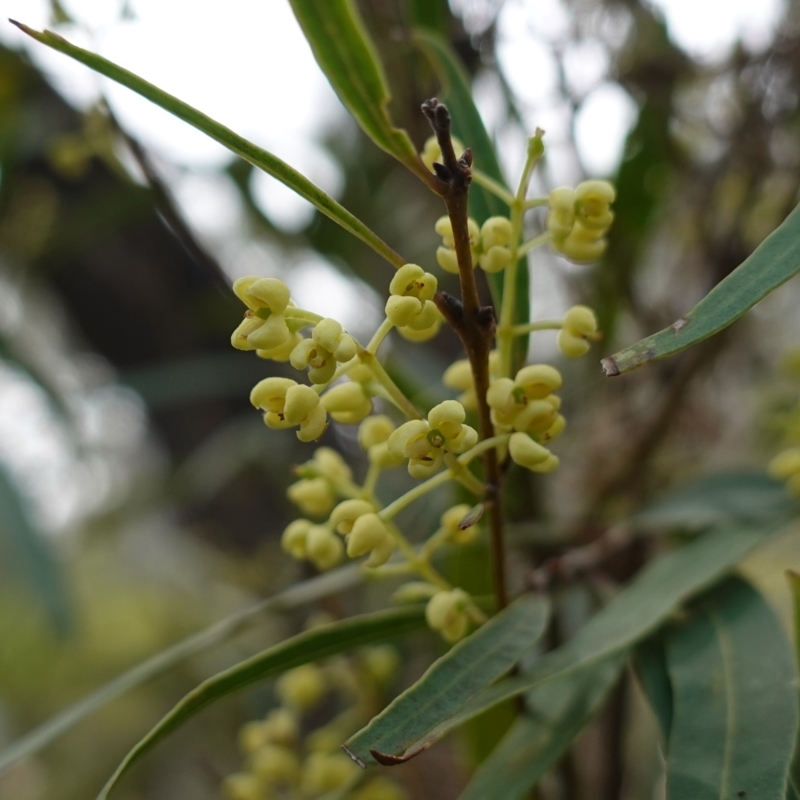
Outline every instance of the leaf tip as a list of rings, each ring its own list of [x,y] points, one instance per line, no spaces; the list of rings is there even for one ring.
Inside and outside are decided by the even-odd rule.
[[[366,765],[364,761],[356,755],[356,753],[350,749],[347,745],[343,744],[341,748],[362,770],[366,769]]]
[[[382,753],[377,750],[371,750],[369,751],[375,761],[384,766],[395,766],[406,762],[421,751],[416,751],[408,755],[398,756]]]
[[[611,356],[601,359],[601,365],[606,376],[607,377],[615,377],[621,374],[619,367],[614,357]]]

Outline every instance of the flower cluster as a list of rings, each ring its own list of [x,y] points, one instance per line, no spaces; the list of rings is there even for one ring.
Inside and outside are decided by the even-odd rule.
[[[462,453],[473,447],[478,441],[478,434],[473,428],[465,424],[466,412],[464,408],[458,401],[448,400],[437,405],[430,411],[426,420],[412,420],[405,423],[392,433],[387,442],[389,451],[395,458],[408,461],[409,474],[417,478],[428,478],[440,469],[445,453]]]
[[[553,248],[575,262],[587,262],[597,260],[605,252],[606,242],[605,236],[613,221],[613,212],[609,209],[615,198],[614,188],[607,181],[591,180],[580,183],[576,188],[563,187],[553,190],[548,197],[549,213],[547,219],[547,228],[552,236]]]
[[[420,342],[425,341],[435,336],[441,326],[443,319],[433,300],[438,284],[436,277],[414,264],[406,264],[397,271],[390,284],[390,295],[385,307],[385,312],[388,319],[404,337],[412,341]]]
[[[238,743],[245,760],[245,769],[224,779],[222,789],[225,800],[265,800],[279,797],[285,800],[312,800],[353,787],[347,796],[353,800],[408,800],[405,792],[395,783],[382,777],[359,781],[360,771],[355,763],[339,749],[340,743],[378,710],[383,692],[395,676],[399,662],[397,651],[387,646],[367,648],[351,658],[338,657],[319,664],[307,664],[288,671],[276,681],[275,692],[281,705],[268,713],[264,719],[248,722],[240,729]],[[301,724],[302,717],[318,710],[323,700],[345,704],[344,712],[302,739]]]
[[[485,271],[491,273],[501,272],[511,262],[512,256],[510,248],[512,237],[512,224],[508,218],[500,216],[488,218],[480,228],[473,218],[468,220],[469,237],[473,268],[478,264]],[[442,245],[437,248],[436,259],[442,270],[458,275],[458,263],[454,247],[455,243],[450,219],[446,216],[440,218],[435,225],[435,230],[442,238]]]

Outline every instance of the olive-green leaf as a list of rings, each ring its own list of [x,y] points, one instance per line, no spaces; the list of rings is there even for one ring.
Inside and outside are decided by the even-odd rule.
[[[796,505],[796,501],[788,493],[784,483],[774,480],[763,471],[733,471],[713,474],[671,491],[637,514],[634,519],[637,524],[660,530],[678,527],[694,530],[699,530],[724,523],[755,522],[789,514]]]
[[[18,761],[39,751],[84,719],[125,693],[166,671],[182,661],[214,647],[261,622],[267,614],[284,612],[310,604],[322,598],[355,586],[364,578],[359,566],[350,565],[297,584],[248,608],[243,609],[172,645],[133,667],[32,730],[0,752],[0,773]]]
[[[428,715],[409,718],[393,712],[391,706],[382,714],[381,734],[384,751],[399,755],[416,753],[428,748],[458,726],[511,697],[533,690],[539,685],[603,660],[630,647],[656,629],[680,605],[715,582],[768,536],[786,525],[784,520],[752,526],[728,527],[710,532],[656,560],[607,606],[594,616],[569,642],[546,656],[525,675],[508,679],[482,691],[450,716],[435,721]],[[368,751],[375,746],[370,736],[359,734],[361,751]]]
[[[747,259],[717,285],[690,311],[670,326],[603,360],[602,364],[606,375],[613,377],[630,371],[647,363],[683,350],[717,333],[732,323],[767,295],[800,271],[800,206],[797,206],[773,233],[769,235]]]
[[[376,49],[352,0],[325,0],[324,4],[316,0],[290,0],[290,4],[317,61],[342,102],[370,138],[380,147],[416,173],[421,174],[427,171],[407,133],[393,125],[387,107],[391,97],[383,68]]]
[[[50,31],[38,32],[18,22],[14,22],[22,31],[41,43],[69,56],[142,96],[216,140],[237,155],[280,181],[312,204],[320,211],[369,246],[397,268],[406,262],[360,220],[300,173],[271,153],[259,147],[208,116],[129,71],[96,54],[73,45],[60,36]]]
[[[667,668],[663,637],[659,632],[637,644],[634,653],[634,666],[641,685],[661,728],[665,741],[668,739],[672,722],[673,700],[672,687]]]
[[[98,796],[97,800],[106,800],[111,790],[131,765],[168,735],[201,710],[232,693],[301,665],[367,644],[394,639],[425,626],[424,606],[410,606],[350,618],[319,626],[289,639],[206,680],[181,700],[125,757]]]
[[[797,674],[790,644],[772,610],[759,593],[743,580],[733,577],[691,605],[684,623],[671,625],[666,636],[667,664],[673,688],[674,708],[667,758],[667,796],[669,800],[726,800],[782,798],[786,789],[788,772],[798,724]]]
[[[610,658],[555,680],[532,691],[526,698],[526,713],[517,720],[486,761],[481,765],[458,800],[516,800],[523,797],[553,765],[600,707],[619,674],[626,656],[625,652],[616,654]]]
[[[790,570],[787,574],[793,602],[794,635],[796,665],[800,668],[800,574]],[[800,800],[800,732],[799,730],[795,742],[794,755],[788,779],[788,783],[786,796],[788,800]],[[800,686],[797,693],[800,694]]]
[[[511,669],[525,651],[533,645],[542,634],[549,616],[549,603],[545,597],[529,596],[520,599],[499,613],[474,633],[454,646],[448,653],[433,664],[419,681],[399,696],[364,728],[348,740],[345,749],[361,766],[377,761],[374,754],[395,754],[401,749],[398,743],[408,740],[419,729],[427,730],[459,709],[471,698]]]
[[[443,94],[451,114],[454,134],[466,146],[473,150],[473,162],[476,167],[505,188],[507,186],[491,140],[473,100],[469,77],[459,58],[446,41],[431,30],[421,28],[414,31],[414,40],[429,60],[443,85]],[[509,216],[509,207],[495,195],[473,182],[469,192],[470,215],[480,224],[491,216]],[[523,324],[529,321],[529,277],[527,268],[517,269],[514,317],[514,324]],[[495,301],[498,306],[502,298],[505,271],[487,275]],[[528,336],[520,337],[515,350],[524,354],[528,346]]]

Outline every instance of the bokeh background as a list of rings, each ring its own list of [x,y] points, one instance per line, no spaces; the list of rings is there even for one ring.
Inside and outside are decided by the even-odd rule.
[[[0,30],[0,745],[6,744],[127,667],[186,635],[311,573],[284,557],[276,541],[294,512],[285,496],[292,466],[311,457],[291,432],[268,432],[246,400],[251,385],[283,368],[231,349],[228,339],[242,312],[228,286],[239,276],[255,274],[286,279],[299,305],[336,318],[363,341],[378,327],[390,276],[390,267],[281,185],[141,98],[23,37],[5,18],[56,31],[149,79],[283,158],[341,201],[410,261],[433,268],[439,201],[362,136],[322,77],[285,0],[90,0],[2,0]],[[409,35],[414,24],[433,27],[453,44],[472,75],[476,100],[509,179],[521,168],[526,137],[538,126],[546,130],[547,157],[534,183],[537,194],[590,177],[606,177],[617,185],[616,220],[603,262],[586,268],[539,251],[531,258],[533,315],[553,317],[577,301],[596,307],[605,337],[583,362],[562,365],[551,332],[534,336],[531,354],[563,367],[569,428],[558,448],[564,468],[544,481],[518,477],[509,506],[513,535],[525,557],[628,513],[669,487],[719,469],[763,466],[777,447],[800,388],[797,360],[784,355],[800,344],[799,287],[789,282],[730,330],[682,355],[611,382],[601,376],[599,358],[674,321],[743,260],[795,205],[800,184],[800,4],[794,0],[451,0],[358,0],[389,72],[395,118],[421,147],[429,133],[418,104],[442,89]],[[127,695],[0,778],[1,800],[82,800],[96,791],[124,753],[170,705],[203,678],[302,626],[303,615],[276,618]],[[219,778],[237,768],[235,730],[274,702],[268,684],[208,710],[150,755],[118,789],[119,800],[216,799]],[[588,757],[577,778],[592,798],[658,798],[659,759],[655,730],[630,681],[613,717],[596,722],[581,745],[596,757],[607,729],[627,714],[634,734],[619,766]],[[389,368],[422,405],[447,396],[438,379],[460,350],[453,334],[421,347],[394,340],[385,345]],[[414,799],[455,797],[467,774],[469,743],[454,739],[404,771],[402,778]],[[800,562],[795,544],[787,538],[750,565],[781,605],[778,567]],[[323,439],[363,469],[352,430],[334,427]],[[377,590],[368,587],[324,608],[331,614],[369,607]],[[409,681],[439,645],[424,636],[397,685]],[[426,532],[446,498],[433,496],[412,521]],[[467,558],[452,568],[475,580]]]

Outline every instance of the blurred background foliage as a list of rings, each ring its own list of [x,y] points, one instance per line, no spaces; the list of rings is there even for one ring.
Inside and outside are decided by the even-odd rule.
[[[236,234],[212,237],[188,221],[172,187],[178,170],[136,142],[102,102],[79,112],[65,101],[21,50],[0,48],[0,745],[9,742],[120,671],[189,633],[301,577],[302,568],[281,554],[277,536],[294,514],[285,496],[291,466],[311,457],[290,432],[268,433],[246,400],[251,385],[277,367],[233,351],[228,343],[241,311],[229,289],[231,252],[258,274],[290,275],[314,251],[349,284],[344,312],[358,333],[376,327],[391,274],[378,257],[323,216],[294,231],[266,214],[254,194],[249,165],[232,160],[218,177],[240,197]],[[393,113],[420,147],[429,134],[420,100],[447,93],[410,37],[413,25],[432,27],[450,41],[475,79],[477,99],[507,167],[515,165],[525,136],[540,123],[550,147],[539,189],[590,177],[575,140],[580,110],[598,84],[626,93],[631,110],[629,133],[611,178],[617,187],[616,219],[604,261],[588,269],[537,253],[532,274],[533,313],[550,317],[577,301],[596,307],[605,336],[589,357],[565,369],[569,428],[559,446],[563,470],[544,479],[515,473],[508,508],[520,565],[552,553],[563,541],[588,542],[599,528],[629,515],[651,498],[698,475],[738,467],[762,467],[788,427],[796,432],[797,366],[782,353],[800,343],[800,285],[790,282],[731,329],[687,352],[612,382],[601,377],[598,358],[671,323],[741,262],[794,206],[800,184],[800,3],[787,0],[769,41],[756,48],[735,44],[721,57],[702,60],[672,40],[661,14],[643,0],[552,0],[544,10],[560,22],[522,30],[557,66],[557,86],[542,122],[520,86],[537,81],[536,64],[520,77],[502,57],[504,13],[523,21],[536,3],[422,0],[358,0],[386,64],[394,94]],[[77,800],[91,796],[135,739],[197,681],[303,625],[302,614],[274,619],[117,700],[44,751],[0,776],[1,800]],[[632,680],[623,681],[607,711],[581,736],[576,753],[543,784],[541,797],[653,798],[663,781],[655,723]],[[343,175],[338,199],[409,260],[430,268],[437,241],[432,225],[441,212],[437,199],[342,119],[323,142]],[[213,708],[148,757],[119,789],[120,798],[217,798],[219,777],[236,769],[235,731],[274,702],[269,684]],[[412,763],[399,776],[414,799],[456,797],[470,767],[489,747],[477,727]],[[392,342],[388,363],[397,378],[425,406],[445,396],[438,377],[460,351],[455,336],[445,331],[429,346]],[[653,543],[639,543],[609,563],[594,589],[568,590],[558,624],[568,636],[608,590],[639,566]],[[800,566],[800,546],[785,538],[746,567],[779,606],[784,604],[779,567]],[[485,553],[479,544],[449,566],[455,580],[480,590]],[[378,589],[368,585],[322,605],[334,615],[369,607]],[[440,646],[423,635],[399,682],[413,680]],[[351,430],[338,428],[322,440],[362,466]],[[433,529],[443,498],[435,496],[406,519],[420,530]],[[555,339],[540,333],[531,346],[536,357],[556,359]],[[624,719],[631,723],[623,748],[608,753]],[[69,3],[54,7],[55,21],[68,21]],[[135,0],[119,13],[136,14]]]

